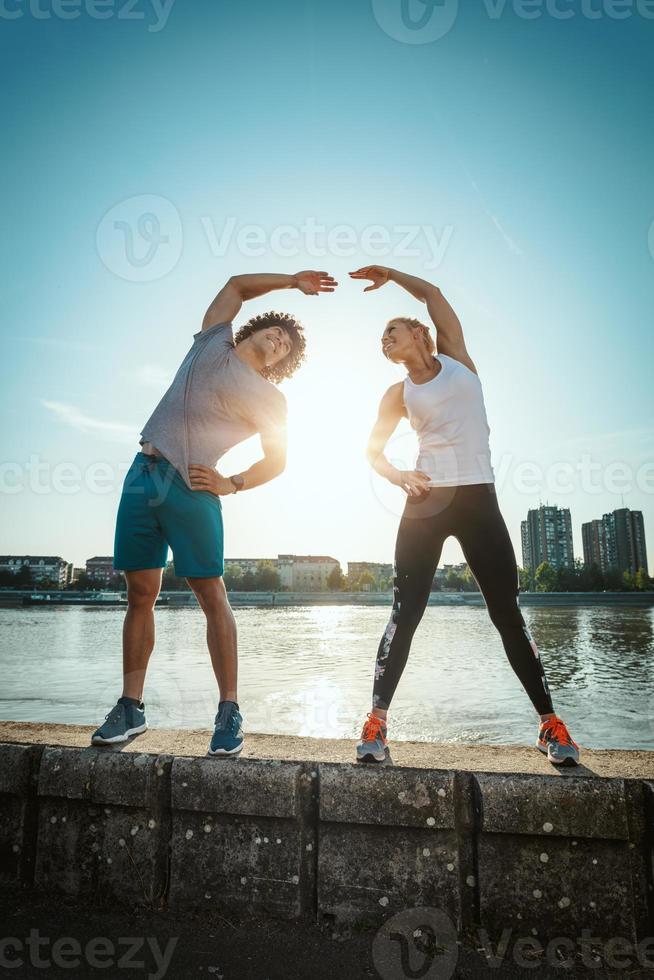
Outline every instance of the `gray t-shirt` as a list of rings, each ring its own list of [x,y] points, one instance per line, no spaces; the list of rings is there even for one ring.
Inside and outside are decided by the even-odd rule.
[[[286,399],[277,387],[236,356],[231,322],[216,325],[194,334],[194,342],[179,368],[171,384],[142,430],[140,442],[150,444],[172,463],[190,487],[188,468],[189,462],[215,468],[218,461],[229,449],[256,433],[273,435],[283,431],[286,421]]]

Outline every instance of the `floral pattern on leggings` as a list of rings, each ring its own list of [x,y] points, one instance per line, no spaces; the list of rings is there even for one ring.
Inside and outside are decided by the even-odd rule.
[[[386,627],[379,647],[375,665],[375,680],[379,680],[384,674],[391,648],[392,641],[396,632],[399,620],[401,609],[401,599],[397,576],[395,575],[394,579],[393,600],[391,615]]]

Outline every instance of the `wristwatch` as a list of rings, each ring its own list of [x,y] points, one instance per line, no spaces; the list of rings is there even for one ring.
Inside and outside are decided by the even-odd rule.
[[[234,487],[234,493],[236,493],[243,488],[245,482],[243,476],[239,475],[230,476],[230,480]]]

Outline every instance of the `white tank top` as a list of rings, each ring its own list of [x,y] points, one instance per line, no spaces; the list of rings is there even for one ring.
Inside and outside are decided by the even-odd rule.
[[[477,375],[460,362],[440,353],[437,358],[441,365],[441,370],[435,378],[423,384],[415,384],[408,376],[404,382],[404,402],[410,423],[418,435],[419,449],[416,469],[429,475],[431,486],[457,486],[495,482],[490,458],[489,431],[481,383]]]

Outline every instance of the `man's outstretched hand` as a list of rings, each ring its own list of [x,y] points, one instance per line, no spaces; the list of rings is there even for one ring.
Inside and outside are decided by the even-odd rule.
[[[377,289],[389,281],[390,268],[375,265],[371,265],[360,269],[354,272],[349,273],[351,278],[357,280],[372,280],[372,285],[365,287],[364,292]]]
[[[296,288],[300,289],[305,295],[317,295],[320,293],[329,293],[333,292],[338,284],[327,272],[319,272],[308,270],[300,272],[295,275],[295,282]]]

